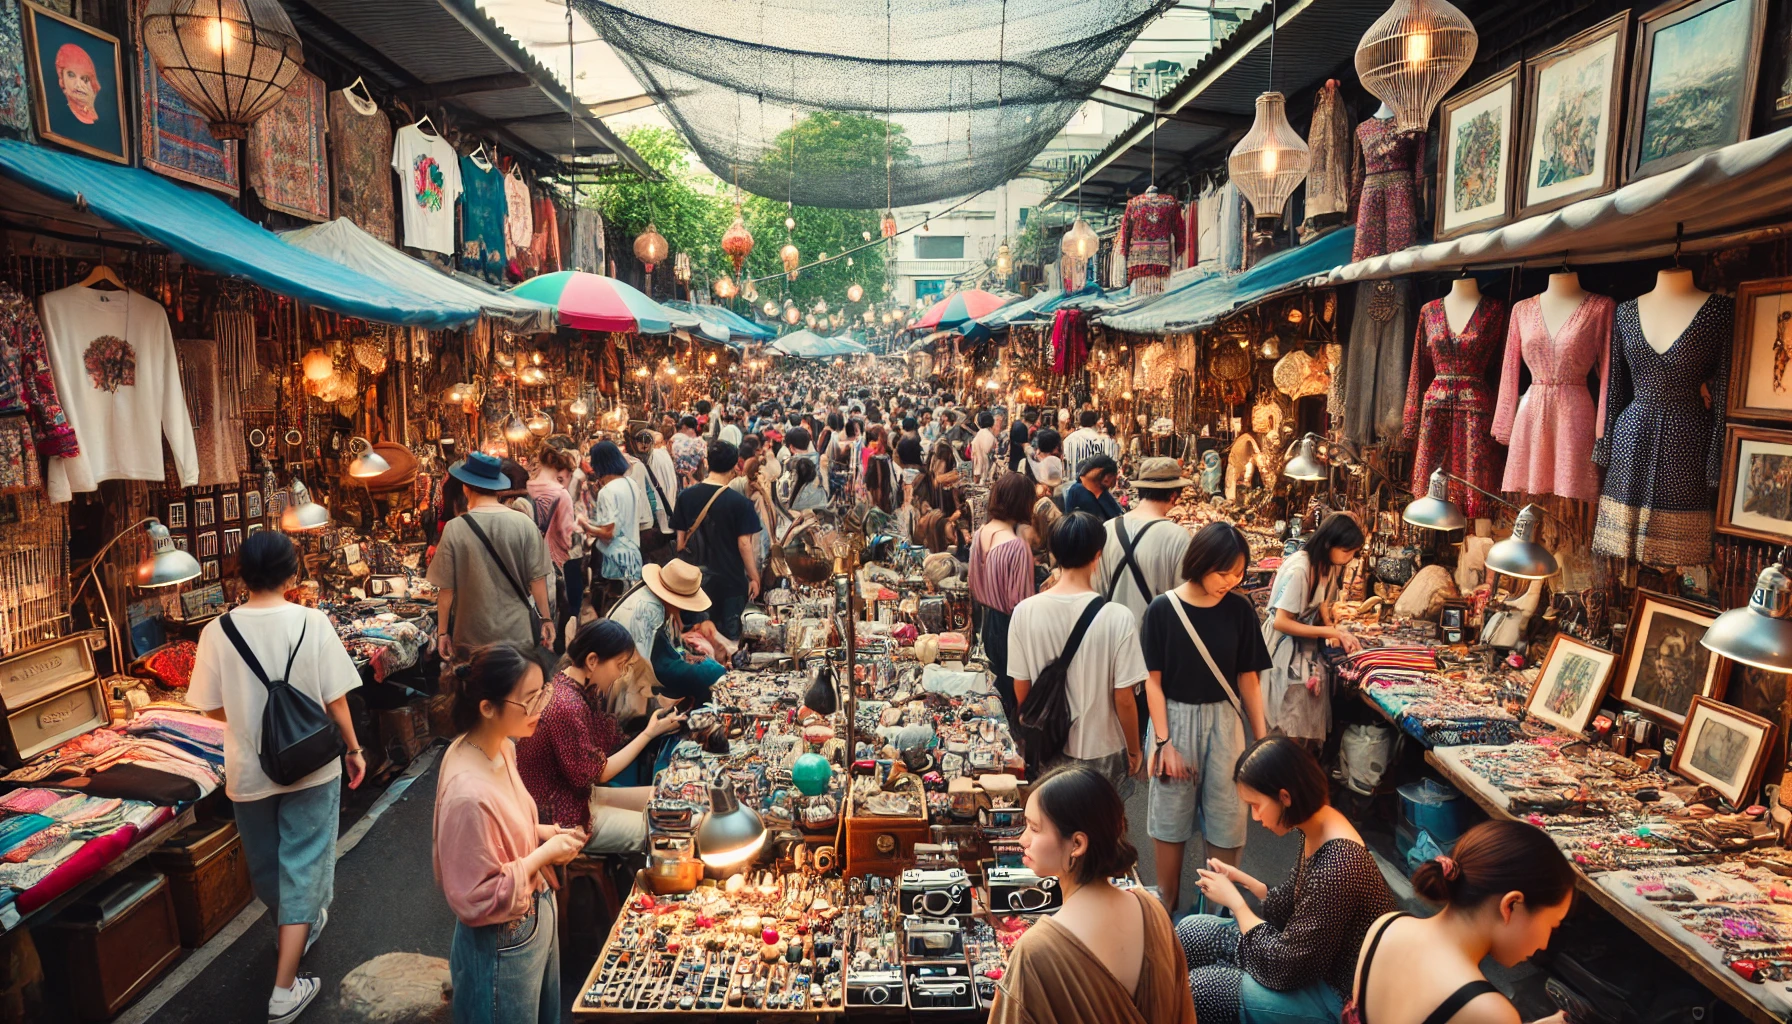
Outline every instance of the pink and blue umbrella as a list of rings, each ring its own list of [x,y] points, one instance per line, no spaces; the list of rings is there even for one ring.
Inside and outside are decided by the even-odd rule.
[[[1006,304],[1009,300],[978,289],[972,289],[958,292],[937,302],[924,313],[913,326],[913,330],[936,330],[949,328],[985,315]]]
[[[561,271],[534,277],[513,289],[511,294],[555,306],[560,324],[583,330],[657,334],[670,332],[674,317],[670,311],[638,290],[614,278],[578,271]]]

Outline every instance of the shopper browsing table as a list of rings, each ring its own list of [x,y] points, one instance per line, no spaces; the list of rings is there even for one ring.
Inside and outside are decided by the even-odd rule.
[[[470,1024],[542,1024],[559,1020],[560,982],[556,911],[548,869],[576,858],[589,837],[582,831],[538,823],[536,805],[518,773],[514,741],[532,735],[551,694],[540,667],[528,651],[516,645],[498,644],[476,650],[467,664],[460,666],[452,719],[459,734],[442,756],[434,814],[434,874],[457,921],[449,958],[455,1021]]]
[[[1304,840],[1300,858],[1290,878],[1273,888],[1217,858],[1200,871],[1200,886],[1210,904],[1230,910],[1231,918],[1196,913],[1177,926],[1200,1018],[1206,1024],[1332,1024],[1337,1021],[1349,989],[1359,947],[1373,920],[1395,907],[1395,900],[1360,835],[1343,814],[1328,804],[1329,783],[1319,763],[1294,739],[1279,735],[1257,741],[1236,764],[1233,783],[1255,820],[1278,836],[1297,830]],[[1248,891],[1261,905],[1261,916],[1243,897]]]
[[[1283,560],[1272,586],[1269,614],[1262,628],[1263,638],[1270,650],[1272,665],[1266,677],[1265,697],[1266,719],[1271,728],[1288,735],[1322,744],[1329,734],[1331,721],[1331,694],[1324,667],[1319,656],[1321,643],[1336,642],[1348,653],[1355,653],[1362,646],[1353,635],[1337,625],[1334,608],[1342,568],[1359,555],[1365,543],[1364,532],[1349,513],[1334,513],[1309,537],[1301,550]]]
[[[725,655],[732,652],[729,642],[719,634],[706,613],[712,604],[703,589],[700,569],[680,559],[674,559],[663,567],[649,564],[643,568],[642,580],[608,611],[608,616],[629,630],[638,651],[645,652],[646,662],[633,670],[645,673],[650,685],[655,683],[669,696],[694,706],[708,703],[711,685],[727,671],[721,663],[686,648],[686,630],[694,630]]]
[[[360,676],[328,617],[320,611],[285,601],[284,594],[297,578],[300,563],[292,541],[282,532],[264,531],[249,535],[238,551],[239,575],[251,594],[247,602],[208,624],[200,635],[187,702],[225,724],[225,777],[255,894],[271,911],[277,928],[276,976],[268,1007],[269,1024],[285,1024],[296,1019],[321,990],[317,976],[299,973],[300,961],[326,925],[333,890],[342,770],[348,768],[350,789],[359,787],[367,767],[351,721],[346,694],[360,685]],[[265,676],[283,680],[330,714],[347,752],[288,785],[277,784],[264,772],[259,754],[268,688],[237,647],[226,626],[235,629]]]
[[[703,481],[687,488],[679,495],[672,519],[681,556],[704,568],[704,590],[715,604],[712,614],[717,629],[732,641],[740,638],[740,619],[747,603],[759,595],[760,583],[754,540],[762,529],[756,507],[750,499],[729,488],[740,456],[737,447],[719,440],[710,444],[708,455],[709,472]]]
[[[1137,853],[1128,840],[1123,801],[1109,782],[1090,766],[1076,765],[1052,771],[1033,785],[1025,811],[1026,827],[1020,838],[1024,865],[1041,876],[1057,878],[1064,896],[1061,908],[1036,923],[1021,938],[1010,954],[990,1017],[991,1024],[1195,1024],[1197,1018],[1182,957],[1163,907],[1141,889],[1121,891],[1107,880],[1125,874],[1136,862]]]

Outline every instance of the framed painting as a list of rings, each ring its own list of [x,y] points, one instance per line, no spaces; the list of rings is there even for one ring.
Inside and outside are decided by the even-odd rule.
[[[1731,424],[1726,427],[1723,469],[1718,498],[1716,532],[1781,544],[1792,543],[1792,431]]]
[[[1767,719],[1716,700],[1694,697],[1670,768],[1674,773],[1690,780],[1710,786],[1733,807],[1742,807],[1759,784],[1771,749],[1775,725]]]
[[[1774,127],[1781,127],[1792,121],[1792,8],[1780,3],[1774,6],[1768,44],[1766,50],[1767,57],[1756,99],[1767,122]],[[1784,729],[1780,741],[1784,745]]]
[[[1551,210],[1615,189],[1617,182],[1625,61],[1628,50],[1629,11],[1624,11],[1526,62],[1522,98],[1524,106],[1518,203],[1521,215],[1527,216]]]
[[[26,0],[22,0],[27,72],[31,82],[35,128],[39,137],[91,156],[120,163],[129,163],[130,149],[123,96],[119,39]]]
[[[1573,733],[1583,733],[1605,692],[1618,658],[1616,653],[1599,648],[1559,632],[1551,646],[1527,701],[1527,712],[1531,716]]]
[[[1736,298],[1735,332],[1727,413],[1730,418],[1757,419],[1792,422],[1792,277],[1742,282]]]
[[[1679,728],[1683,725],[1694,697],[1721,698],[1728,663],[1698,642],[1719,614],[1714,609],[1639,589],[1629,627],[1619,674],[1619,695],[1623,703]]]
[[[1748,138],[1765,23],[1766,0],[1675,0],[1639,17],[1630,93],[1630,121],[1626,135],[1626,182],[1681,166],[1701,155]]]
[[[1513,215],[1514,150],[1518,137],[1516,122],[1523,112],[1519,102],[1522,64],[1515,64],[1474,87],[1444,100],[1440,107],[1440,122],[1435,239],[1443,240],[1506,223]]]

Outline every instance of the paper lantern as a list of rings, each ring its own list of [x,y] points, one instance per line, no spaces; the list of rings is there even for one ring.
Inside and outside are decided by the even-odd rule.
[[[754,282],[748,279],[740,291],[740,296],[748,303],[756,302],[760,296]]]
[[[795,280],[800,262],[800,253],[794,243],[788,242],[780,249],[780,257],[788,278]]]
[[[997,275],[1004,278],[1012,272],[1012,260],[1011,249],[1007,243],[1003,242],[998,248],[995,260],[995,271]]]
[[[304,61],[299,36],[278,0],[150,0],[142,15],[143,41],[163,79],[206,119],[211,133],[218,139],[246,139],[248,126],[275,107],[298,74]]]
[[[644,231],[634,240],[634,253],[643,264],[647,272],[651,273],[655,265],[663,261],[668,253],[668,244],[663,236],[658,233],[656,227],[650,222]]]
[[[1061,240],[1061,255],[1066,258],[1085,261],[1095,256],[1099,248],[1099,238],[1086,221],[1078,217]]]
[[[723,276],[716,279],[713,284],[712,289],[717,298],[725,300],[731,299],[738,294],[738,288],[732,277]]]
[[[1284,96],[1278,92],[1264,92],[1257,97],[1255,122],[1229,156],[1228,163],[1231,178],[1250,203],[1257,218],[1279,218],[1288,197],[1307,175],[1311,158],[1309,148],[1287,120]]]
[[[846,291],[847,298],[849,302],[857,302],[861,300],[863,296],[863,288],[857,283],[850,284]]]
[[[899,230],[897,222],[892,210],[887,210],[881,222],[881,234],[883,238],[887,239],[895,237]]]
[[[315,382],[320,382],[330,378],[334,372],[333,358],[322,346],[314,345],[307,351],[302,360],[303,373],[306,379]]]
[[[1436,105],[1471,66],[1478,48],[1478,36],[1472,22],[1446,0],[1397,0],[1362,36],[1355,54],[1355,63],[1362,86],[1387,104],[1394,112],[1397,132],[1425,131]]]
[[[746,259],[754,247],[754,239],[745,225],[737,203],[737,214],[733,222],[724,233],[721,240],[722,251],[731,259],[736,274],[741,273]]]
[[[778,315],[779,311],[779,306],[775,301],[767,299],[762,308],[763,313],[768,317],[773,317]]]
[[[789,306],[783,310],[783,318],[789,324],[794,325],[802,319],[801,311],[793,306]]]

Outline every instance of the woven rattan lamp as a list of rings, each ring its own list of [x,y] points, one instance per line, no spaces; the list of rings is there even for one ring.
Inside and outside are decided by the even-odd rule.
[[[1468,69],[1478,49],[1478,35],[1471,21],[1446,0],[1398,0],[1370,27],[1360,41],[1354,59],[1362,86],[1387,104],[1394,112],[1398,132],[1424,131],[1437,104]]]
[[[1288,122],[1283,93],[1271,91],[1257,96],[1255,122],[1229,156],[1228,165],[1232,180],[1250,203],[1257,218],[1280,218],[1287,199],[1306,177],[1311,159],[1309,148]]]
[[[302,66],[303,57],[298,35],[278,0],[149,0],[142,17],[143,40],[163,78],[209,122],[209,130],[219,139],[246,139],[248,126],[277,105]]]
[[[633,248],[636,256],[643,264],[647,273],[651,274],[656,264],[663,262],[668,252],[668,243],[651,221],[643,231],[635,240]]]

